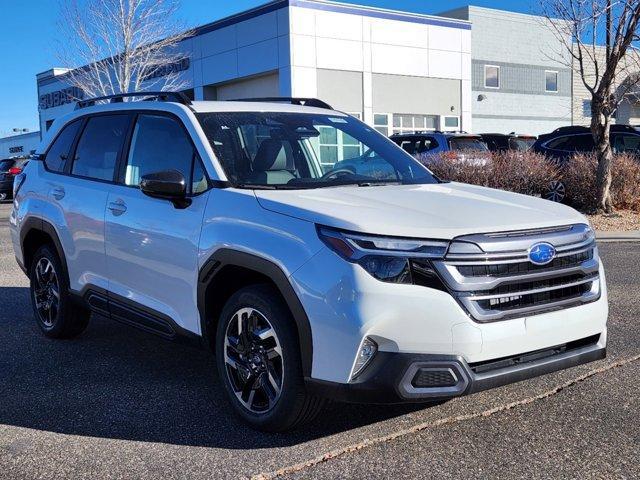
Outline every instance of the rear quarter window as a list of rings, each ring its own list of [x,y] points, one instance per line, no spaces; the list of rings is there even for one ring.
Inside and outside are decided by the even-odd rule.
[[[62,172],[65,167],[67,159],[81,123],[81,120],[76,120],[63,128],[54,141],[45,156],[44,162],[47,169],[53,172]]]

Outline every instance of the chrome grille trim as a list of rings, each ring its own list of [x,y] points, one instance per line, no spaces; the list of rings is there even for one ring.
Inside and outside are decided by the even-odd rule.
[[[597,300],[600,296],[600,280],[598,274],[600,262],[592,230],[587,225],[580,224],[555,228],[482,235],[470,235],[454,239],[452,243],[463,242],[474,244],[478,253],[465,253],[449,254],[442,260],[433,261],[434,266],[457,300],[476,321],[489,322],[565,308]],[[556,248],[558,258],[576,256],[549,268],[529,264],[528,249],[537,242],[549,242]],[[473,273],[467,267],[476,266],[489,267],[502,264],[502,269],[494,268],[476,269]],[[505,269],[504,264],[526,264]],[[486,300],[499,300],[487,308]],[[531,283],[542,282],[542,287]]]
[[[459,273],[454,264],[442,263],[436,267],[441,275],[444,277],[447,284],[456,286],[456,291],[461,291],[466,292],[480,290],[488,290],[493,289],[501,285],[519,282],[525,282],[535,280],[541,280],[566,276],[578,273],[588,275],[598,271],[599,263],[597,259],[590,259],[577,266],[563,269],[547,270],[526,274],[506,276],[485,276],[481,277],[469,276],[464,276]]]
[[[509,298],[517,296],[524,296],[553,291],[569,287],[582,285],[588,283],[592,283],[600,278],[597,276],[594,277],[590,277],[577,281],[565,283],[549,287],[526,290],[498,294],[480,295],[471,294],[467,296],[459,296],[463,299],[467,299],[471,301],[488,300],[492,299]]]

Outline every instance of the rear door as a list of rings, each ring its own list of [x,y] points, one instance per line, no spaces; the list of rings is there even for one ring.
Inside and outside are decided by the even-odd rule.
[[[123,320],[133,320],[147,328],[170,335],[175,324],[192,332],[199,333],[200,327],[197,305],[197,285],[199,240],[208,194],[208,182],[201,161],[188,133],[178,118],[159,112],[141,112],[136,116],[131,130],[128,150],[121,163],[118,184],[113,187],[108,197],[106,219],[106,247],[112,315]],[[143,175],[171,169],[180,171],[187,181],[191,204],[186,208],[178,208],[169,201],[147,196],[138,188]],[[129,307],[134,308],[134,314],[125,310]],[[141,314],[142,306],[146,311]]]
[[[89,117],[71,124],[64,129],[45,157],[46,177],[49,189],[48,199],[55,211],[46,217],[54,221],[67,259],[71,288],[79,292],[86,288],[99,290],[106,289],[108,285],[105,255],[105,230],[104,225],[106,201],[115,176],[117,161],[122,149],[130,118],[128,114],[109,114]],[[74,137],[76,130],[80,133],[70,151],[67,145],[68,140]]]

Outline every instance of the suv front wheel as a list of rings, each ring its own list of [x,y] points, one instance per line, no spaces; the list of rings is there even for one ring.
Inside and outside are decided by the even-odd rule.
[[[29,274],[32,305],[38,325],[46,336],[52,338],[72,338],[83,332],[89,323],[90,312],[70,300],[68,283],[64,274],[60,259],[50,246],[46,245],[38,249],[31,263]]]
[[[218,324],[216,340],[216,354],[219,377],[232,406],[236,413],[256,429],[266,431],[282,431],[294,428],[313,419],[322,408],[324,401],[306,392],[303,379],[298,342],[290,312],[277,291],[269,285],[257,285],[244,288],[234,294],[225,305]]]

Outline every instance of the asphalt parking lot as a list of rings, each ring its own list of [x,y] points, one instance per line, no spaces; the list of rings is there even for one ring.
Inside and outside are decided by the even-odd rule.
[[[599,246],[607,271],[610,297],[609,354],[605,360],[426,408],[331,405],[314,424],[291,434],[270,435],[253,432],[235,419],[217,387],[213,360],[203,351],[175,345],[105,319],[94,318],[85,334],[71,341],[51,341],[40,335],[32,318],[26,279],[15,263],[7,226],[10,204],[0,205],[0,459],[0,479],[113,478],[304,478],[640,478],[640,329],[638,325],[640,298],[640,243],[609,243]]]

